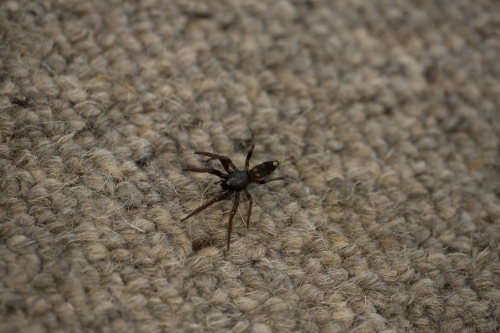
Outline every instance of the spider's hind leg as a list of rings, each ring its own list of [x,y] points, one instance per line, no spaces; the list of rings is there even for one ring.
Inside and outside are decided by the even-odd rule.
[[[244,191],[249,203],[247,217],[247,222],[246,220],[247,225],[247,229],[249,229],[249,223],[252,209],[253,201],[251,196],[248,190],[246,188]]]
[[[274,178],[270,178],[262,180],[255,180],[252,182],[259,184],[265,184],[272,181],[283,180],[284,180],[284,177],[276,177]]]
[[[253,153],[255,147],[254,134],[252,130],[250,128],[251,136],[251,147],[248,152],[247,155],[245,163],[245,167],[244,171],[247,172],[249,169],[249,165],[250,159]]]
[[[227,247],[227,251],[229,251],[230,245],[230,241],[232,230],[232,225],[233,219],[237,210],[239,203],[240,196],[240,192],[236,192],[235,195],[234,203],[231,211],[228,223],[228,236]]]

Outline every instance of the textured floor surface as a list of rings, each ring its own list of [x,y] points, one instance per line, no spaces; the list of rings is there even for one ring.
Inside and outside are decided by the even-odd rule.
[[[0,332],[494,332],[500,330],[500,60],[500,3],[496,1],[432,1],[210,0],[202,1],[37,0],[0,1]],[[257,144],[251,165],[276,158],[281,164],[274,174],[286,180],[252,187],[253,211],[248,231],[245,224],[247,201],[244,195],[234,221],[230,252],[226,253],[227,224],[232,202],[222,201],[184,222],[179,221],[206,200],[220,193],[215,176],[182,172],[184,167],[219,167],[217,163],[205,161],[193,152],[203,150],[230,156],[237,166],[243,166],[253,130]]]

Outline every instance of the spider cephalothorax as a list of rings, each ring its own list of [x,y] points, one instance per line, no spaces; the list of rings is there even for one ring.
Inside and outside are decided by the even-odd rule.
[[[209,173],[222,178],[220,183],[223,193],[202,205],[196,209],[190,214],[180,221],[183,221],[196,214],[202,211],[213,204],[227,198],[233,193],[235,194],[234,203],[230,215],[228,225],[228,233],[227,250],[229,250],[233,219],[239,204],[240,192],[244,191],[249,203],[247,218],[247,228],[249,228],[249,223],[252,207],[252,198],[247,188],[250,183],[263,184],[272,181],[285,179],[283,177],[279,177],[264,179],[276,169],[279,164],[279,161],[267,161],[257,165],[249,170],[249,162],[256,144],[252,144],[246,158],[244,171],[239,170],[228,157],[207,152],[195,152],[195,154],[199,154],[211,157],[208,161],[216,159],[220,161],[227,174],[225,174],[218,170],[209,168],[187,168],[182,171],[187,171],[205,173]]]

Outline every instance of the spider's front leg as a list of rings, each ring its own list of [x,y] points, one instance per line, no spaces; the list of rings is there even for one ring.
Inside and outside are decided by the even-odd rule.
[[[230,171],[229,167],[230,167],[234,170],[238,170],[234,164],[229,158],[225,156],[207,152],[195,152],[195,154],[198,154],[210,157],[206,162],[216,159],[220,161],[225,170],[229,173],[230,173]]]
[[[202,211],[213,204],[219,201],[226,199],[232,192],[231,191],[227,191],[209,201],[204,204],[196,209],[190,214],[181,220],[181,222],[185,220]]]
[[[186,168],[181,171],[186,171],[202,173],[209,173],[217,176],[224,179],[228,176],[224,174],[220,171],[215,169],[207,168]]]

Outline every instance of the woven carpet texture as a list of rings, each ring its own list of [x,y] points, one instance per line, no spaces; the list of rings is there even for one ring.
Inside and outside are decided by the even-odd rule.
[[[5,0],[0,3],[0,333],[94,332],[497,332],[500,328],[500,3],[496,0],[471,1],[417,0],[136,0]],[[281,163],[272,176],[285,179],[249,187],[254,201],[249,230],[246,226],[248,202],[243,192],[234,220],[230,251],[226,251],[228,218],[234,201],[226,199],[181,222],[190,212],[222,192],[215,175],[181,171],[188,167],[223,169],[218,161],[209,161],[193,152],[206,151],[229,156],[239,168],[243,167],[253,134],[256,146],[250,166],[274,159]]]

